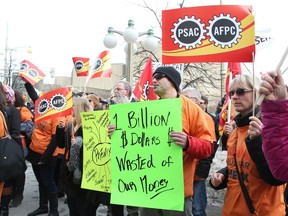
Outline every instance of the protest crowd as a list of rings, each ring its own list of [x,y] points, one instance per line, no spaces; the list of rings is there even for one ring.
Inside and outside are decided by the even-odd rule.
[[[229,98],[233,101],[235,110],[239,113],[233,120],[224,124],[222,136],[219,132],[219,119],[207,112],[208,98],[201,95],[200,91],[194,88],[179,89],[181,78],[180,74],[175,68],[162,66],[156,69],[152,77],[154,93],[162,100],[167,99],[179,98],[182,106],[182,125],[179,130],[170,130],[168,139],[182,149],[184,184],[183,211],[175,210],[150,208],[139,205],[139,207],[127,205],[115,204],[111,202],[111,193],[86,189],[81,187],[84,160],[83,155],[84,136],[83,127],[87,127],[82,121],[80,113],[106,111],[117,104],[142,103],[131,97],[132,89],[128,82],[120,80],[114,87],[110,99],[104,100],[93,94],[73,95],[73,106],[72,115],[64,116],[46,120],[34,125],[36,118],[26,105],[22,94],[8,86],[1,84],[0,98],[1,102],[2,135],[9,134],[23,150],[23,156],[32,166],[39,188],[39,208],[27,214],[30,216],[43,214],[58,215],[58,198],[65,196],[70,215],[96,215],[97,208],[102,204],[107,206],[109,215],[124,215],[124,208],[131,215],[206,215],[207,197],[206,184],[210,181],[210,186],[217,190],[226,188],[226,192],[222,215],[240,215],[246,210],[248,215],[250,210],[247,206],[237,174],[242,171],[242,181],[247,183],[249,188],[249,195],[254,211],[266,215],[285,215],[284,193],[287,180],[286,175],[286,157],[283,151],[286,142],[283,122],[275,120],[275,113],[280,113],[285,120],[287,113],[287,88],[279,72],[269,72],[263,78],[262,83],[251,83],[252,77],[247,75],[236,75],[229,86]],[[17,208],[22,203],[25,184],[25,169],[19,174],[9,178],[1,177],[6,180],[1,183],[1,215],[9,215],[9,208]],[[222,148],[227,151],[227,167],[213,173],[209,180],[208,176],[217,148]],[[118,126],[102,119],[96,122],[105,125],[107,134],[111,139],[112,146],[114,133]],[[31,99],[35,102],[39,97],[31,84],[24,79],[26,89]],[[257,95],[264,94],[265,98],[261,106],[253,109],[253,94]],[[135,160],[129,169],[135,166],[139,169],[150,165],[143,160],[136,166]],[[149,126],[143,123],[137,122],[144,128]],[[155,139],[154,143],[161,143],[160,139]],[[268,201],[269,197],[273,197],[274,202]],[[151,157],[151,166],[156,166],[153,162]],[[263,205],[262,201],[269,204]],[[280,134],[280,137],[273,134]]]
[[[208,112],[209,98],[200,89],[189,87],[181,89],[182,75],[172,66],[160,66],[154,71],[145,69],[134,89],[126,80],[118,80],[112,90],[109,98],[103,98],[96,92],[87,92],[75,93],[68,87],[59,88],[40,95],[33,86],[41,79],[35,80],[23,67],[19,76],[28,95],[0,82],[0,157],[0,189],[1,201],[0,216],[8,216],[10,208],[18,208],[24,199],[32,199],[24,196],[26,163],[30,163],[38,185],[38,208],[24,214],[28,216],[44,215],[59,216],[58,206],[59,198],[64,198],[70,216],[96,216],[97,210],[100,206],[107,206],[107,216],[139,216],[206,216],[208,190],[226,190],[222,208],[222,216],[262,215],[269,216],[286,216],[288,157],[288,89],[279,70],[267,72],[259,79],[250,75],[244,74],[232,67],[233,63],[228,65],[231,78],[226,84],[226,94],[220,99],[216,112],[212,114]],[[226,166],[211,173],[211,167],[217,151],[226,151]],[[88,78],[111,77],[111,67],[98,73],[90,74]],[[31,62],[25,61],[26,66],[33,66]],[[231,113],[231,105],[236,112]],[[148,62],[150,66],[152,59]]]

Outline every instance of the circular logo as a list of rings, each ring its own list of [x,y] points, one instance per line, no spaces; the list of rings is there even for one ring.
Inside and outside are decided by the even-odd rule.
[[[96,61],[95,65],[93,69],[95,71],[99,70],[103,65],[103,63],[102,59],[99,59],[99,57]]]
[[[202,21],[199,19],[195,19],[195,15],[190,18],[186,15],[184,19],[179,18],[178,23],[174,23],[175,27],[170,31],[174,34],[170,37],[174,39],[174,44],[178,44],[179,49],[180,48],[184,46],[186,50],[187,49],[191,48],[189,47],[196,48],[197,45],[201,45],[202,44],[202,40],[206,37],[203,35],[207,32],[204,28],[204,24],[200,22]]]
[[[32,77],[37,77],[38,75],[38,71],[37,71],[34,69],[30,69],[28,72],[28,74]]]
[[[52,97],[50,102],[53,109],[59,110],[63,109],[66,105],[67,102],[65,97],[64,96],[60,94],[57,94]]]
[[[20,70],[27,70],[29,67],[30,66],[26,63],[22,63],[20,67]]]
[[[77,71],[81,71],[84,67],[84,65],[83,61],[78,60],[78,61],[75,62],[75,68]]]
[[[49,102],[45,99],[44,99],[41,101],[40,102],[38,106],[38,113],[41,115],[45,114],[47,112],[49,108]]]
[[[232,48],[232,44],[236,44],[238,43],[237,39],[241,38],[240,32],[242,32],[242,30],[240,27],[240,23],[236,21],[235,17],[232,18],[229,13],[226,15],[220,14],[220,16],[214,16],[214,19],[209,21],[210,25],[207,27],[208,31],[207,35],[210,36],[209,42],[214,42],[215,46],[221,46],[221,48],[225,48],[227,46]]]

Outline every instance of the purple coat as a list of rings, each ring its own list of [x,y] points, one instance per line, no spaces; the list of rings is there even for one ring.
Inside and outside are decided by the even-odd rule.
[[[273,101],[269,100],[263,101],[261,107],[263,127],[262,133],[263,151],[270,169],[275,178],[284,181],[288,182],[288,99],[284,100],[277,100]]]

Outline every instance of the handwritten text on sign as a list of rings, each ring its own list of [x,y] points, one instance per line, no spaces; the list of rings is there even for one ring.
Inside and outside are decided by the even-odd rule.
[[[110,140],[107,133],[109,122],[109,113],[106,109],[102,111],[98,111],[81,113],[82,124],[83,134],[83,171],[82,182],[81,187],[83,188],[100,191],[107,192],[111,192],[111,149]]]
[[[177,131],[182,131],[182,122],[181,99],[167,99],[163,100],[151,101],[114,105],[110,106],[110,116],[111,124],[116,125],[116,129],[111,138],[112,187],[111,203],[161,209],[183,210],[184,194],[183,177],[182,150],[178,145],[174,144],[169,135],[172,130]]]

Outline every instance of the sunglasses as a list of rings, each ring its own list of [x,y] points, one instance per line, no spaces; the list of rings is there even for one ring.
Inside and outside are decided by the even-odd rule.
[[[165,77],[166,77],[166,75],[161,73],[156,73],[155,75],[154,73],[153,79],[159,80]]]
[[[250,92],[254,90],[252,89],[248,89],[238,88],[238,89],[230,91],[229,90],[229,94],[228,92],[230,98],[236,93],[237,96],[243,96],[246,92]]]

